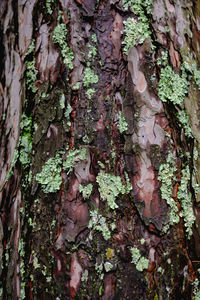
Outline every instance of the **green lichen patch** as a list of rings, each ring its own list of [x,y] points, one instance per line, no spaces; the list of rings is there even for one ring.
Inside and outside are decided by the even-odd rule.
[[[158,180],[160,180],[162,184],[160,189],[162,198],[165,199],[170,208],[169,217],[169,224],[167,224],[163,230],[165,232],[167,231],[170,225],[177,224],[179,221],[178,210],[177,205],[175,201],[172,196],[173,182],[174,182],[175,172],[176,171],[174,159],[173,155],[169,152],[167,159],[165,164],[161,164],[159,170],[158,176]]]
[[[181,104],[183,101],[185,96],[188,92],[188,85],[185,73],[183,73],[181,78],[177,73],[174,72],[170,66],[166,66],[165,68],[161,69],[161,75],[160,80],[158,84],[159,88],[158,95],[163,102],[171,101],[174,104]]]
[[[191,126],[190,128],[190,123],[189,118],[185,111],[183,110],[179,112],[177,116],[180,123],[183,127],[185,132],[185,135],[188,137],[193,138],[192,131]]]
[[[184,61],[182,65],[182,70],[190,73],[193,77],[194,81],[200,91],[200,70],[197,69],[197,65],[195,61],[194,60],[190,60],[188,61]]]
[[[152,0],[144,0],[146,1],[138,0],[123,0],[123,4],[124,8],[128,10],[129,7],[135,15],[136,14],[139,18],[129,18],[125,21],[123,22],[125,26],[125,29],[121,32],[126,34],[123,42],[121,43],[125,45],[124,50],[124,54],[128,55],[129,50],[133,47],[139,44],[142,44],[147,38],[151,40],[151,32],[149,28],[149,24],[148,19],[145,14],[150,14],[151,12]]]
[[[119,113],[119,117],[118,126],[120,133],[122,133],[128,129],[128,124],[125,119],[121,111]]]
[[[46,0],[46,7],[48,14],[52,14],[53,13],[52,6],[52,4],[56,1],[54,0]]]
[[[95,89],[91,88],[89,88],[86,92],[87,98],[90,100],[93,96],[95,92]]]
[[[84,87],[88,88],[91,87],[89,86],[98,82],[98,77],[90,67],[86,67],[84,72],[83,83]]]
[[[73,168],[78,162],[83,161],[86,159],[86,148],[80,148],[82,149],[71,150],[68,152],[66,160],[63,162],[63,166],[64,170],[70,169],[68,171],[68,173],[72,171]]]
[[[89,184],[84,186],[80,184],[79,186],[79,190],[82,194],[84,199],[88,199],[90,196],[92,192],[93,187],[92,184]]]
[[[66,41],[67,32],[66,25],[62,23],[57,25],[54,30],[52,39],[54,43],[59,45],[64,62],[68,67],[71,71],[73,68],[73,64],[74,56],[73,52],[69,46],[68,45]]]
[[[36,174],[36,181],[42,185],[42,189],[44,193],[53,193],[59,190],[62,182],[62,178],[60,174],[62,169],[61,167],[62,161],[60,154],[57,153],[56,156],[49,159],[42,168],[42,170],[40,173]]]
[[[127,185],[123,185],[121,180],[120,176],[117,176],[106,173],[102,171],[101,170],[96,179],[96,180],[99,185],[99,189],[100,195],[101,196],[103,200],[107,200],[108,206],[112,209],[118,208],[118,206],[115,201],[119,194],[128,194],[132,188],[132,186],[129,181],[127,183]],[[125,178],[128,180],[128,176]]]
[[[127,56],[128,54],[130,49],[136,45],[144,43],[145,39],[150,38],[151,32],[149,28],[148,20],[145,15],[141,15],[138,19],[138,20],[133,19],[135,18],[129,18],[125,21],[122,23],[125,25],[125,29],[121,32],[126,34],[123,42],[121,43],[126,46],[124,48],[124,52]]]
[[[32,145],[32,136],[31,132],[32,128],[32,117],[28,117],[24,114],[23,113],[21,122],[20,124],[21,134],[19,142],[19,159],[23,166],[26,168],[30,166],[31,159]]]
[[[132,263],[133,263],[136,265],[136,269],[141,272],[146,269],[148,269],[149,260],[146,258],[142,256],[141,255],[139,249],[135,248],[137,247],[134,247],[130,248],[130,249],[132,257]]]
[[[139,14],[144,13],[144,9],[149,15],[151,12],[151,8],[153,1],[154,0],[124,0],[122,1],[124,8],[128,10],[129,6],[131,8],[132,12],[138,15]]]
[[[89,50],[88,54],[88,58],[95,58],[95,57],[97,53],[97,48],[94,46],[90,44],[88,44],[88,50]]]
[[[35,66],[35,59],[34,57],[32,61],[27,61],[26,64],[26,80],[27,88],[33,92],[34,93],[36,92],[35,83],[35,82],[37,78],[38,71]]]
[[[181,183],[178,192],[178,199],[180,200],[181,204],[181,209],[180,216],[183,217],[184,221],[184,225],[189,238],[192,236],[192,227],[196,219],[194,215],[193,207],[192,203],[191,194],[188,190],[188,186],[190,181],[190,173],[189,166],[186,167],[186,168],[182,170],[182,174]]]
[[[90,211],[90,220],[88,225],[89,226],[87,227],[100,232],[105,240],[109,240],[111,237],[111,233],[106,222],[106,218],[101,215],[97,210],[93,210],[95,211]]]

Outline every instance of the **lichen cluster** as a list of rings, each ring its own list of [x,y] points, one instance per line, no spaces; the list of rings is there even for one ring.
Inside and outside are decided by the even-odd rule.
[[[136,269],[141,272],[146,269],[148,269],[149,260],[146,258],[142,256],[141,255],[139,249],[135,248],[137,247],[134,247],[130,248],[130,249],[132,257],[132,263],[133,263],[136,265]]]
[[[189,166],[185,166],[187,167],[182,170],[182,174],[181,183],[178,192],[178,198],[181,204],[181,208],[180,217],[183,217],[184,221],[184,225],[189,238],[192,236],[192,227],[196,219],[194,215],[193,207],[192,203],[191,194],[188,190],[188,186],[190,181],[190,173]]]
[[[133,11],[132,12],[138,16],[137,18],[133,18],[131,17],[127,19],[127,20],[123,22],[125,26],[124,30],[121,32],[126,34],[123,42],[121,43],[125,45],[124,49],[124,52],[127,56],[129,51],[133,46],[140,44],[142,44],[147,38],[151,39],[151,32],[149,28],[149,24],[148,19],[145,14],[145,13],[150,14],[151,10],[152,0],[140,1],[142,0],[123,0],[123,5],[126,10],[129,8]]]
[[[73,65],[74,55],[72,50],[68,45],[66,40],[67,34],[67,32],[66,25],[62,23],[56,26],[54,30],[52,39],[54,43],[59,45],[64,62],[68,67],[71,71],[73,69]]]
[[[115,201],[119,194],[128,194],[132,188],[132,186],[128,180],[128,176],[126,177],[127,181],[127,185],[123,185],[120,176],[117,176],[106,173],[104,171],[100,171],[96,179],[96,180],[99,185],[99,190],[101,197],[103,200],[107,200],[108,206],[112,209],[118,208],[118,206]]]
[[[163,230],[165,232],[167,231],[170,225],[176,224],[179,222],[178,209],[177,205],[175,201],[172,196],[172,192],[176,169],[175,166],[174,158],[171,152],[170,151],[167,157],[166,162],[166,163],[160,165],[158,176],[158,180],[160,180],[162,184],[160,189],[161,193],[162,199],[166,200],[166,201],[170,208],[169,215],[169,224],[167,224]]]

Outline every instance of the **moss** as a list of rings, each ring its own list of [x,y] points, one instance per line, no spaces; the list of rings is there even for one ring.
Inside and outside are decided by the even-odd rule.
[[[138,249],[134,247],[132,248],[130,248],[131,253],[132,257],[132,264],[133,262],[136,266],[136,269],[141,272],[145,269],[148,269],[149,260],[142,256],[141,255],[139,249]]]
[[[96,179],[99,185],[99,189],[100,195],[101,196],[103,200],[107,200],[108,206],[112,209],[114,209],[118,207],[118,206],[115,201],[119,194],[128,194],[132,188],[132,186],[129,181],[128,179],[128,175],[126,175],[127,184],[123,186],[120,176],[117,176],[105,173],[106,172],[101,171],[98,175]]]
[[[36,174],[36,180],[42,185],[42,189],[44,193],[53,193],[59,190],[62,182],[62,178],[60,174],[62,169],[61,168],[62,160],[60,156],[61,155],[57,153],[56,156],[49,159],[42,168],[42,170],[40,173]]]

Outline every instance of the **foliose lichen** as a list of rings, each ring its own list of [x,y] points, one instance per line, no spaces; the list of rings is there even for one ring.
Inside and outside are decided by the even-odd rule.
[[[185,96],[188,92],[188,84],[187,80],[186,75],[183,71],[182,76],[182,77],[175,73],[170,66],[166,66],[166,67],[161,69],[161,75],[160,80],[158,84],[159,88],[158,95],[163,102],[171,101],[174,104],[181,104],[183,101]]]
[[[119,117],[118,126],[120,133],[122,133],[128,129],[128,124],[125,119],[121,111],[119,113]]]
[[[84,185],[86,186],[80,184],[79,187],[79,191],[81,192],[84,199],[88,199],[90,196],[92,192],[93,187],[92,184],[90,184]]]
[[[64,170],[67,170],[68,168],[68,173],[70,173],[71,172],[73,168],[78,162],[83,161],[86,159],[86,148],[82,148],[80,149],[70,150],[67,155],[67,157],[65,161],[63,162],[63,166]]]
[[[182,174],[181,183],[178,192],[178,198],[181,203],[181,208],[180,217],[183,217],[184,221],[184,225],[189,239],[192,235],[192,227],[196,219],[194,215],[193,207],[192,202],[191,194],[188,190],[188,186],[190,181],[190,173],[189,166],[185,166],[187,167],[182,170]]]
[[[134,247],[130,248],[130,249],[132,257],[132,264],[133,262],[136,266],[136,269],[141,272],[146,269],[148,269],[149,261],[148,259],[142,256],[141,255],[139,249],[135,248],[137,247]]]
[[[91,87],[89,86],[98,82],[98,75],[95,74],[93,70],[89,67],[86,67],[84,72],[83,83],[84,87],[88,88]]]
[[[54,30],[52,39],[54,43],[59,45],[64,62],[68,67],[71,71],[73,69],[73,65],[74,55],[72,50],[68,45],[66,41],[67,32],[66,25],[62,23],[57,25]]]
[[[132,17],[123,22],[125,26],[125,29],[121,32],[126,34],[123,42],[121,43],[125,45],[124,50],[124,52],[127,56],[129,51],[133,46],[140,44],[142,44],[148,37],[151,41],[151,32],[149,28],[149,24],[148,19],[145,14],[145,13],[150,14],[151,10],[152,0],[148,0],[144,1],[140,0],[123,0],[123,5],[125,9],[126,9],[130,8],[134,14],[138,15],[137,19]]]
[[[98,211],[99,210],[92,210],[94,211],[90,211],[90,220],[88,226],[88,228],[90,228],[97,231],[101,232],[103,237],[105,240],[109,240],[111,237],[111,233],[106,222],[106,218],[101,215]]]
[[[162,199],[166,200],[166,201],[170,208],[169,215],[169,224],[168,224],[162,229],[165,233],[168,229],[170,225],[176,224],[179,222],[178,209],[177,205],[175,201],[172,196],[172,190],[175,176],[175,172],[176,170],[175,165],[174,158],[171,152],[169,152],[165,164],[161,164],[159,170],[158,175],[158,180],[160,180],[162,184],[160,189],[161,193]]]
[[[60,174],[62,169],[61,167],[62,163],[62,158],[61,158],[59,153],[57,153],[56,156],[49,159],[42,168],[42,170],[40,173],[36,174],[36,181],[42,185],[42,189],[44,193],[53,193],[59,190],[62,182],[62,178]]]
[[[100,195],[103,200],[107,200],[108,206],[112,209],[118,208],[118,206],[115,201],[119,194],[127,194],[131,191],[132,187],[132,186],[129,181],[127,173],[126,176],[127,184],[123,186],[120,176],[117,176],[106,173],[104,171],[100,171],[96,179],[96,180],[99,185],[99,189]]]

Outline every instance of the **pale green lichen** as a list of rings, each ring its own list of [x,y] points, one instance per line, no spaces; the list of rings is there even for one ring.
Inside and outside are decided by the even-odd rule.
[[[139,249],[138,249],[134,247],[130,248],[130,249],[132,257],[132,264],[133,262],[136,266],[136,269],[141,272],[146,269],[148,269],[149,261],[148,259],[142,256],[141,255]]]
[[[97,43],[97,35],[96,34],[92,34],[92,41],[95,43]]]
[[[95,89],[91,88],[89,88],[86,92],[87,98],[90,100],[93,96],[95,92]]]
[[[69,47],[68,46],[66,40],[67,32],[66,25],[62,23],[57,25],[54,30],[52,39],[55,44],[58,44],[61,49],[61,52],[64,62],[68,67],[71,71],[73,69],[73,65],[74,55],[72,49]]]
[[[182,170],[182,174],[181,183],[178,192],[178,198],[181,203],[181,209],[180,216],[183,217],[184,221],[184,225],[189,238],[192,236],[192,227],[196,219],[194,215],[193,207],[192,203],[191,194],[188,190],[188,186],[190,181],[190,173],[189,166],[186,166],[186,168]]]
[[[157,65],[162,66],[166,66],[168,59],[168,52],[166,51],[161,51],[161,55],[157,60]]]
[[[181,111],[177,114],[178,119],[180,123],[183,127],[185,132],[185,135],[188,137],[193,138],[192,131],[191,126],[190,128],[190,123],[189,118],[185,111],[183,110]]]
[[[96,54],[97,54],[97,50],[96,47],[90,44],[88,44],[88,50],[89,50],[88,54],[88,58],[95,58]]]
[[[124,49],[124,53],[128,55],[129,50],[133,47],[139,44],[142,44],[147,38],[151,40],[151,32],[149,28],[149,24],[148,19],[145,14],[145,13],[150,14],[151,10],[152,0],[144,0],[146,1],[138,0],[123,0],[123,5],[126,10],[130,7],[134,14],[138,15],[138,18],[129,18],[125,21],[123,22],[125,26],[125,29],[121,32],[126,34],[123,42],[121,43],[125,45]]]
[[[182,67],[181,67],[183,71],[188,71],[193,77],[194,81],[200,91],[200,70],[197,69],[197,66],[196,61],[189,59],[187,62],[187,60],[183,62]]]
[[[79,90],[80,86],[80,82],[76,82],[73,86],[72,89],[75,90]]]
[[[136,45],[144,43],[145,39],[150,38],[151,32],[149,29],[148,19],[147,19],[145,15],[141,15],[136,21],[135,19],[130,17],[125,21],[122,23],[125,25],[125,29],[121,32],[126,34],[123,42],[122,43],[124,46],[125,44],[124,51],[124,52],[127,56],[128,54],[130,49]]]
[[[22,164],[24,168],[26,168],[30,166],[31,159],[32,145],[32,132],[31,134],[32,126],[32,117],[27,117],[24,113],[22,116],[22,119],[20,123],[21,135],[19,141],[19,159]]]
[[[25,55],[25,57],[32,53],[35,49],[35,39],[32,39],[32,40],[27,51]]]
[[[104,267],[106,272],[110,272],[113,268],[113,264],[109,262],[105,262],[104,265]]]
[[[94,230],[101,232],[103,237],[105,240],[109,240],[111,237],[111,233],[106,222],[106,218],[101,215],[97,210],[93,210],[95,211],[90,211],[90,222],[89,220],[88,228],[92,228]]]
[[[160,180],[162,184],[160,189],[161,193],[162,199],[165,199],[170,208],[169,215],[169,224],[168,224],[162,229],[165,233],[168,229],[170,225],[176,224],[179,222],[178,209],[177,205],[175,201],[172,196],[173,183],[174,181],[176,168],[175,167],[174,157],[170,151],[167,157],[166,162],[166,163],[160,165],[158,176],[158,180]]]
[[[83,83],[84,87],[88,88],[91,87],[89,86],[98,82],[98,77],[90,67],[86,67],[84,72]]]
[[[200,300],[200,291],[199,284],[199,280],[200,279],[196,278],[193,283],[194,288],[193,291],[193,300]]]
[[[37,78],[38,71],[35,66],[35,59],[34,57],[32,61],[27,61],[26,64],[26,78],[27,88],[33,92],[34,93],[36,92],[35,83],[35,82]]]
[[[92,184],[85,185],[85,186],[80,184],[79,187],[79,191],[81,192],[84,199],[88,199],[90,196],[92,192],[93,187]]]
[[[48,14],[52,14],[53,12],[52,8],[52,4],[53,4],[55,0],[46,0],[46,6]]]
[[[128,129],[128,124],[125,119],[121,111],[119,113],[119,117],[118,126],[120,133],[122,133]]]
[[[170,101],[174,104],[181,104],[183,101],[185,96],[188,92],[188,84],[185,73],[183,73],[181,78],[177,73],[174,72],[170,66],[166,66],[165,68],[161,69],[161,75],[160,80],[158,84],[159,88],[158,95],[163,102]]]
[[[132,12],[138,15],[145,12],[144,11],[149,14],[151,13],[151,8],[153,1],[154,0],[124,0],[122,1],[124,8],[128,10],[129,6],[131,8]]]
[[[126,185],[123,185],[121,180],[120,176],[117,176],[106,173],[102,171],[101,170],[96,179],[96,180],[99,185],[99,189],[100,195],[103,200],[107,200],[108,206],[112,209],[118,208],[118,206],[115,201],[119,194],[128,194],[132,188],[132,186],[129,181],[128,181]],[[126,176],[127,181],[128,180],[128,176]]]
[[[18,247],[18,251],[20,258],[20,277],[21,281],[20,290],[20,300],[23,299],[25,299],[25,285],[26,287],[25,278],[25,266],[24,262],[25,252],[25,244],[22,238],[20,238]]]
[[[63,162],[63,166],[64,170],[69,169],[68,172],[68,173],[71,172],[74,167],[78,162],[83,161],[86,159],[86,148],[80,148],[82,149],[71,150],[68,152],[66,160]]]
[[[57,153],[56,156],[49,159],[42,168],[42,170],[40,173],[36,174],[36,181],[42,185],[42,189],[44,193],[53,193],[59,190],[62,182],[62,178],[60,174],[62,169],[61,167],[62,163],[62,160],[59,153]]]

